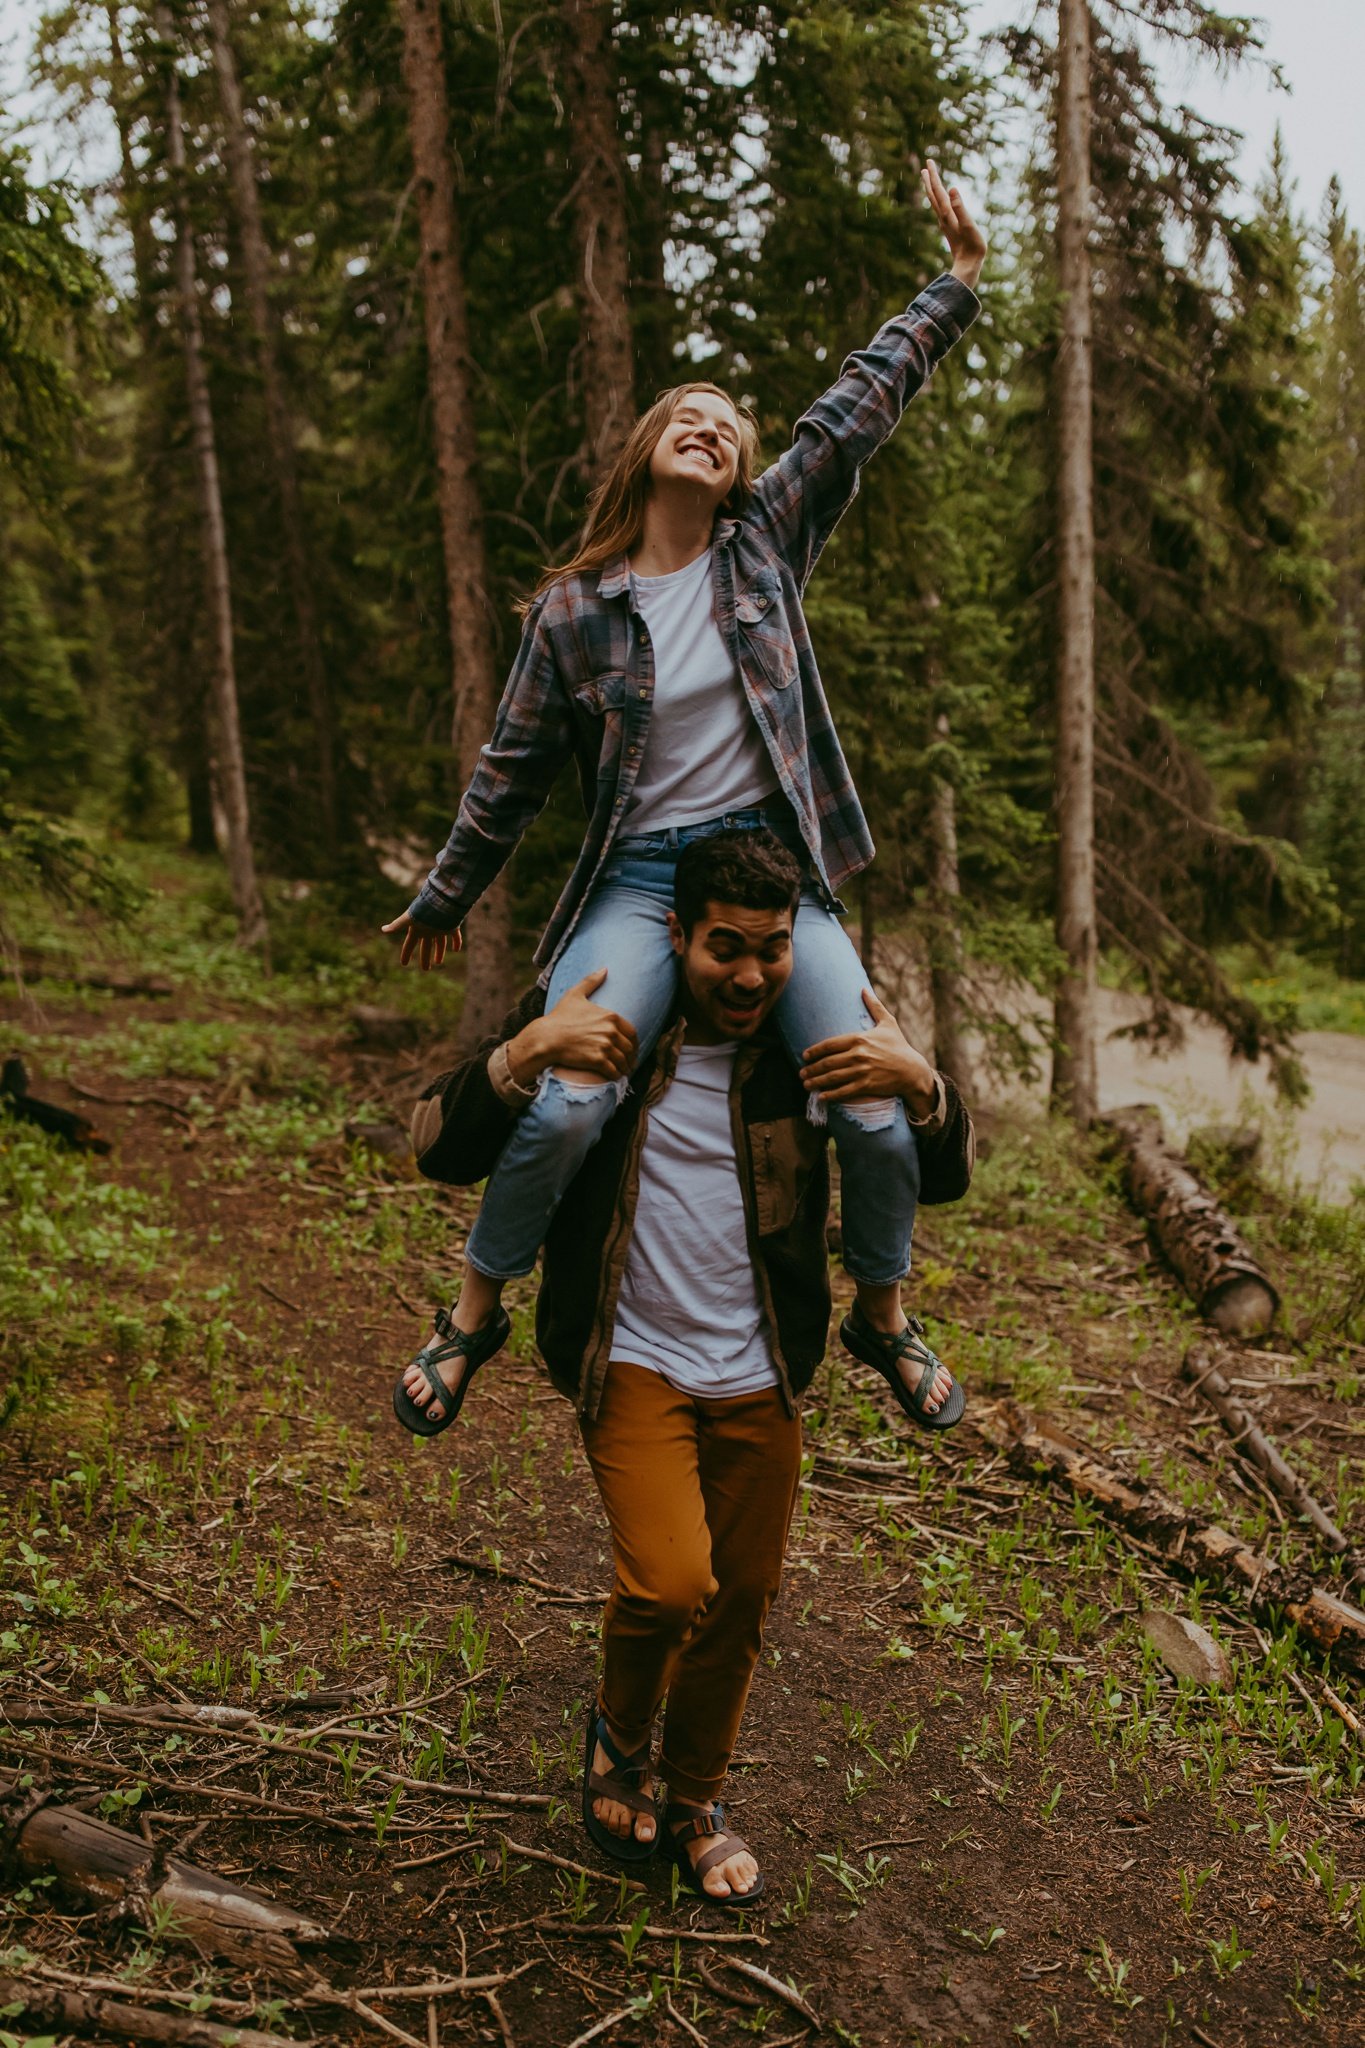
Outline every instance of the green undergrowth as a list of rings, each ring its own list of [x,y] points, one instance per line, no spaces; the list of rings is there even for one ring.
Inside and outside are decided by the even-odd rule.
[[[377,1722],[365,1741],[393,1741],[411,1780],[502,1769],[550,1794],[548,1837],[571,1859],[581,1851],[567,1797],[578,1730],[548,1709],[508,1736],[504,1689],[526,1682],[550,1624],[587,1654],[599,1623],[593,1606],[545,1606],[504,1587],[505,1634],[491,1643],[483,1599],[431,1574],[449,1550],[583,1585],[595,1566],[553,1564],[559,1480],[584,1477],[575,1438],[554,1426],[533,1360],[531,1285],[515,1289],[513,1343],[479,1390],[498,1405],[494,1442],[395,1443],[383,1377],[369,1394],[349,1365],[367,1302],[448,1300],[471,1205],[346,1141],[346,1121],[394,1113],[337,1049],[354,999],[392,1001],[421,984],[368,976],[366,943],[336,937],[335,978],[295,967],[265,985],[225,938],[222,903],[179,863],[137,964],[178,981],[166,1015],[50,982],[5,1042],[43,1070],[183,1105],[158,1126],[156,1167],[76,1155],[0,1115],[0,1459],[16,1459],[0,1508],[0,1688],[17,1687],[37,1658],[73,1695],[138,1703],[168,1691],[255,1708],[309,1685],[366,1684],[390,1707],[450,1690],[442,1716]],[[818,1909],[854,1921],[905,1868],[878,1845],[912,1801],[933,1809],[918,1876],[969,1948],[1009,1942],[1008,1909],[978,1910],[952,1853],[990,1801],[1026,1832],[1029,1869],[1064,1863],[1103,1799],[1114,1799],[1137,1837],[1172,1799],[1188,1802],[1215,1839],[1154,1896],[1182,1970],[1222,1985],[1255,1956],[1245,1897],[1220,1877],[1223,1842],[1331,1917],[1344,1976],[1365,1966],[1365,1893],[1349,1841],[1365,1791],[1365,1757],[1294,1637],[1164,1568],[1090,1507],[1014,1473],[989,1445],[908,1434],[875,1381],[832,1348],[813,1389],[788,1578],[765,1660],[780,1685],[831,1648],[812,1770],[831,1774],[837,1816],[775,1908],[784,1932]],[[1218,1422],[1172,1394],[1180,1358],[1202,1328],[1125,1203],[1112,1160],[1060,1124],[992,1121],[969,1200],[920,1216],[911,1304],[981,1409],[1005,1394],[1066,1427],[1134,1481],[1152,1483],[1274,1558],[1331,1575],[1326,1559],[1239,1474]],[[1211,1156],[1203,1165],[1271,1264],[1285,1300],[1270,1358],[1311,1383],[1331,1428],[1296,1431],[1294,1464],[1351,1527],[1365,1507],[1365,1463],[1350,1432],[1358,1410],[1365,1205],[1330,1206]],[[1231,1684],[1206,1690],[1169,1678],[1141,1630],[1142,1610],[1156,1604],[1204,1623],[1230,1658]],[[376,1859],[402,1839],[410,1800],[366,1779],[371,1751],[348,1734],[323,1737],[337,1793],[372,1821]],[[1159,2009],[1158,1990],[1101,1944],[1086,1969],[1110,2010]],[[139,1739],[148,1776],[190,1768],[176,1734]],[[562,1909],[578,1917],[611,1909],[586,1881],[564,1874]],[[131,1824],[137,1783],[108,1793],[107,1816]],[[1330,1992],[1299,1984],[1288,2004],[1310,2018]],[[508,1885],[516,1865],[492,1851],[478,1874]],[[261,1784],[288,1785],[289,1763],[263,1758]],[[1359,1712],[1358,1687],[1326,1672]]]
[[[1249,947],[1229,953],[1223,962],[1235,987],[1259,1005],[1290,1017],[1296,1029],[1365,1034],[1365,981],[1343,979],[1322,962],[1306,959],[1285,948],[1262,958]]]

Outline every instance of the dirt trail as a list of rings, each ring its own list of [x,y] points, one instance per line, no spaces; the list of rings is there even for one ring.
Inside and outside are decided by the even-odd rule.
[[[610,1560],[570,1414],[534,1365],[521,1286],[515,1339],[450,1438],[415,1446],[387,1414],[392,1373],[412,1347],[428,1275],[450,1265],[470,1209],[334,1142],[299,1161],[277,1149],[242,1160],[247,1126],[228,1100],[190,1132],[90,1049],[78,1063],[86,1087],[129,1103],[104,1113],[116,1149],[100,1177],[148,1192],[171,1220],[189,1340],[179,1353],[100,1343],[71,1360],[62,1407],[25,1409],[13,1442],[12,1488],[37,1512],[64,1484],[71,1528],[42,1532],[61,1605],[42,1615],[46,1691],[153,1697],[172,1684],[242,1705],[319,1682],[376,1702],[363,1764],[401,1771],[409,1786],[395,1810],[338,1751],[271,1756],[216,1733],[154,1758],[162,1782],[139,1808],[164,1842],[206,1818],[196,1855],[338,1923],[356,1947],[355,1982],[525,1966],[494,2009],[446,2003],[440,2037],[548,2048],[609,2034],[613,2048],[695,2038],[719,2048],[799,2043],[808,2030],[776,1999],[758,2016],[728,1965],[733,1924],[672,1891],[663,1865],[626,1897],[610,1871],[585,1877],[573,1771]],[[1220,1483],[1224,1453],[1175,1377],[1183,1328],[1125,1213],[1048,1186],[1025,1148],[1014,1171],[998,1152],[969,1209],[924,1219],[924,1303],[975,1404],[952,1444],[905,1434],[877,1385],[830,1359],[806,1416],[811,1463],[730,1789],[736,1820],[762,1848],[771,1898],[742,1953],[805,1989],[835,2039],[877,2048],[1040,2041],[1152,2044],[1181,2037],[1261,2048],[1308,2037],[1346,2048],[1357,1946],[1293,1858],[1321,1838],[1348,1871],[1363,1801],[1309,1799],[1322,1715],[1274,1674],[1244,1679],[1237,1720],[1146,1669],[1134,1617],[1141,1600],[1184,1607],[1185,1585],[1003,1465],[976,1433],[976,1409],[1009,1392],[1113,1433],[1152,1469],[1187,1455]],[[10,1923],[36,1952],[103,1971],[125,1953],[92,1922],[79,1941],[44,1896]],[[94,1724],[52,1744],[64,1784],[95,1765],[135,1786],[148,1766],[135,1735]],[[1322,1381],[1265,1382],[1266,1420],[1307,1452],[1306,1426],[1350,1427]],[[168,1289],[163,1272],[122,1288],[116,1305],[155,1339]],[[1230,1646],[1258,1652],[1242,1614],[1205,1597]],[[526,1803],[511,1814],[461,1798],[469,1778]],[[283,1798],[294,1814],[266,1825],[233,1791]],[[320,1032],[312,1062],[340,1075],[349,1056]],[[0,1725],[6,1761],[22,1760],[34,1734]],[[69,1474],[75,1434],[93,1478],[83,1500]],[[392,2001],[387,2016],[421,2032],[421,2002]],[[1284,1854],[1269,1854],[1262,1810],[1289,1831]],[[346,1084],[357,1101],[377,1084],[358,1064]],[[347,2017],[325,2039],[373,2039]]]

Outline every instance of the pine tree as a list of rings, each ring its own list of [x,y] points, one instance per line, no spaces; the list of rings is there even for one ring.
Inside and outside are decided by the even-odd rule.
[[[1336,963],[1342,975],[1365,976],[1365,626],[1365,254],[1360,235],[1349,228],[1335,181],[1327,194],[1322,240],[1327,272],[1311,331],[1315,345],[1311,384],[1316,414],[1312,479],[1319,497],[1330,588],[1315,650],[1325,680],[1310,759],[1306,831],[1306,850],[1321,862],[1334,888],[1337,912]]]
[[[494,717],[498,696],[471,389],[469,319],[459,221],[454,201],[439,0],[402,0],[404,59],[422,249],[421,276],[432,428],[438,474],[454,693],[453,744],[461,786],[467,785]],[[470,1045],[495,1029],[511,997],[506,884],[499,880],[485,894],[467,922],[468,955],[460,1039]]]
[[[231,580],[221,494],[213,410],[205,366],[196,259],[187,188],[187,166],[174,21],[167,5],[156,5],[156,31],[161,44],[165,87],[165,139],[175,221],[176,272],[184,365],[200,511],[205,602],[212,629],[218,787],[227,825],[227,864],[241,943],[268,955],[268,928],[256,870],[238,704]]]
[[[1268,1056],[1280,1081],[1296,1084],[1283,1020],[1263,1015],[1233,987],[1217,962],[1220,944],[1305,905],[1311,891],[1293,850],[1247,830],[1203,756],[1211,726],[1263,733],[1293,715],[1299,612],[1312,603],[1313,565],[1303,506],[1281,487],[1301,424],[1267,366],[1298,315],[1278,249],[1234,213],[1233,137],[1164,102],[1129,13],[1092,0],[1091,135],[1096,722],[1096,907],[1099,938],[1127,957],[1152,1003],[1145,1031],[1158,1038],[1177,1034],[1176,1000],[1218,1018],[1243,1057]],[[1032,508],[1019,523],[1018,655],[1040,691],[1050,666],[1059,605],[1057,450],[1046,403],[1059,350],[1058,278],[1047,230],[1056,168],[1040,155],[1030,188],[1041,224],[1023,268],[1036,338],[1018,377],[1016,457],[1032,475],[1021,487]],[[1145,0],[1142,18],[1228,61],[1252,47],[1250,26],[1188,0]],[[1009,39],[1017,66],[1041,96],[1053,90],[1056,53],[1031,29]]]

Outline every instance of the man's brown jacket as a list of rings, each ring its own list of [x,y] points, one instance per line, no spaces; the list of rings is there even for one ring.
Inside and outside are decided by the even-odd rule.
[[[809,1119],[807,1094],[786,1049],[768,1029],[739,1047],[730,1087],[731,1120],[746,1217],[747,1239],[784,1400],[791,1410],[826,1352],[831,1303],[826,1232],[829,1206],[828,1131]],[[685,1026],[678,1016],[636,1070],[624,1099],[595,1143],[556,1211],[545,1241],[536,1338],[553,1382],[585,1418],[595,1415],[602,1391],[639,1188],[639,1166],[651,1108],[672,1081]],[[491,1054],[544,1012],[544,990],[529,990],[499,1028],[454,1069],[434,1079],[421,1096],[412,1117],[412,1141],[421,1173],[446,1184],[471,1185],[490,1174],[517,1120],[517,1110],[498,1093],[488,1072]],[[951,1202],[967,1192],[975,1155],[972,1121],[953,1083],[942,1076],[946,1112],[937,1130],[916,1129],[923,1204]]]

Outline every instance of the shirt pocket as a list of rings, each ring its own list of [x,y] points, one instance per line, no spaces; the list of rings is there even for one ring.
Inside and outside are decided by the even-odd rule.
[[[793,1222],[813,1169],[824,1147],[824,1133],[812,1126],[804,1115],[749,1125],[749,1140],[753,1169],[756,1226],[760,1237],[766,1237],[786,1229]]]
[[[774,688],[784,690],[790,687],[797,674],[798,657],[785,607],[780,580],[771,572],[762,572],[736,594],[736,613],[742,658],[746,653]]]
[[[625,720],[631,685],[625,672],[611,671],[588,677],[574,685],[570,693],[578,736],[579,758],[595,768],[599,778],[614,776],[622,751]]]

